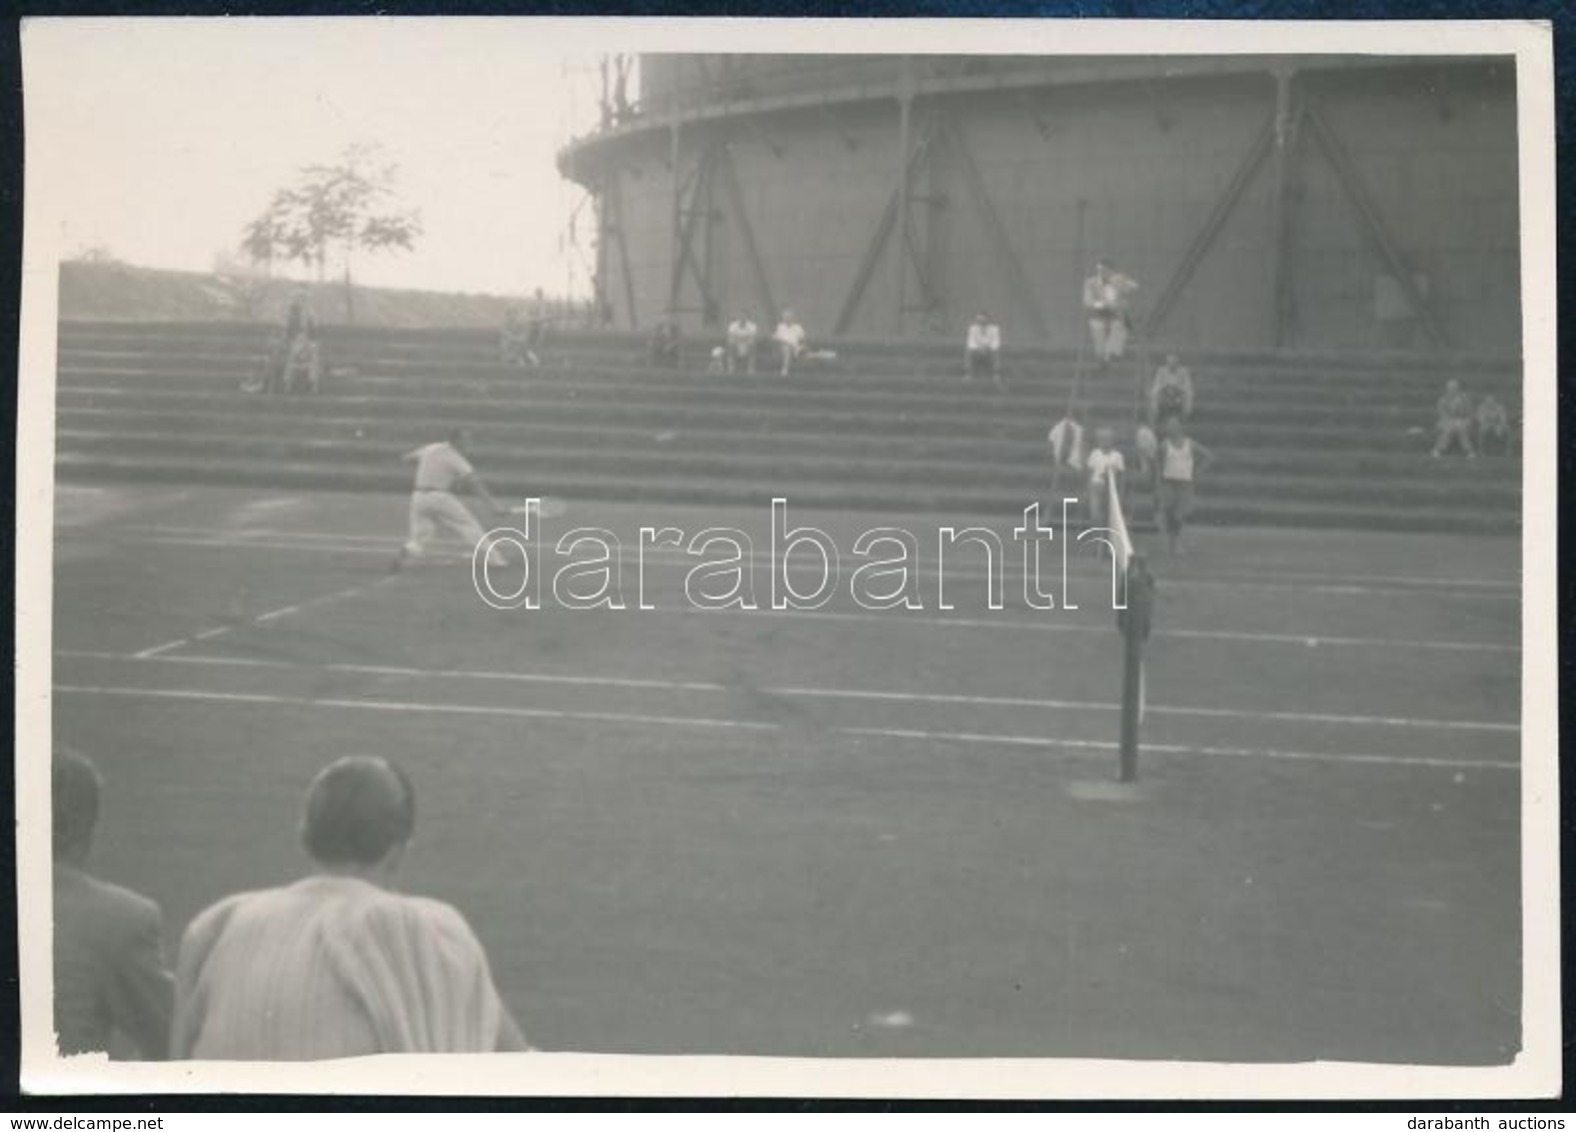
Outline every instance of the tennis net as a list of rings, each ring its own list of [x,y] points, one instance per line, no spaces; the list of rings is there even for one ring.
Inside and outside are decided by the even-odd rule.
[[[1108,505],[1107,516],[1114,559],[1113,581],[1119,606],[1118,625],[1124,639],[1123,690],[1119,777],[1123,782],[1136,779],[1140,724],[1144,718],[1145,700],[1144,646],[1150,633],[1153,586],[1151,577],[1132,540],[1116,476],[1107,476]]]

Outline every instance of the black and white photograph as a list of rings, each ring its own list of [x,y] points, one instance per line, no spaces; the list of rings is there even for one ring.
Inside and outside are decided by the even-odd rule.
[[[1547,1096],[1560,1088],[1554,571],[1553,81],[1547,25],[1010,22],[1005,20],[51,19],[24,22],[26,233],[18,434],[17,793],[25,1087],[46,1092],[404,1092],[985,1097]]]

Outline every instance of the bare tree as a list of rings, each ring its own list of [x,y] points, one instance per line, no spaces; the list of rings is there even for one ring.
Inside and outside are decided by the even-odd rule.
[[[300,263],[315,270],[319,283],[323,282],[331,255],[341,256],[347,321],[354,323],[352,261],[356,253],[412,249],[422,230],[419,213],[396,207],[397,168],[370,145],[352,145],[335,164],[303,167],[295,184],[276,191],[267,208],[244,229],[240,247],[257,263],[271,263],[277,259]]]

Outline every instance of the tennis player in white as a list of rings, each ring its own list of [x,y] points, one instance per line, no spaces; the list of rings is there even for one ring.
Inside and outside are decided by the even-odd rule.
[[[410,502],[408,538],[390,568],[397,572],[408,560],[424,556],[429,545],[444,528],[461,538],[472,551],[485,536],[485,529],[455,492],[468,491],[484,502],[494,516],[501,516],[501,511],[465,455],[471,440],[470,429],[458,427],[451,431],[448,440],[427,444],[404,454],[403,460],[416,463],[414,487]],[[507,558],[495,543],[488,551],[489,565],[506,565]]]

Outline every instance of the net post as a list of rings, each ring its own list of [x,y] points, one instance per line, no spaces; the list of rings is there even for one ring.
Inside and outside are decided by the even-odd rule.
[[[1128,580],[1128,597],[1130,608],[1122,626],[1124,663],[1123,670],[1119,759],[1119,782],[1128,783],[1136,781],[1137,774],[1143,641],[1131,605],[1134,599],[1131,573]]]
[[[1144,682],[1143,653],[1151,630],[1154,596],[1154,581],[1142,556],[1132,552],[1130,542],[1125,536],[1125,519],[1121,516],[1119,495],[1112,486],[1113,513],[1124,530],[1123,544],[1129,548],[1122,574],[1124,583],[1125,607],[1118,612],[1117,623],[1123,638],[1123,667],[1119,753],[1119,782],[1128,783],[1136,781],[1138,774],[1139,735],[1144,712]]]

